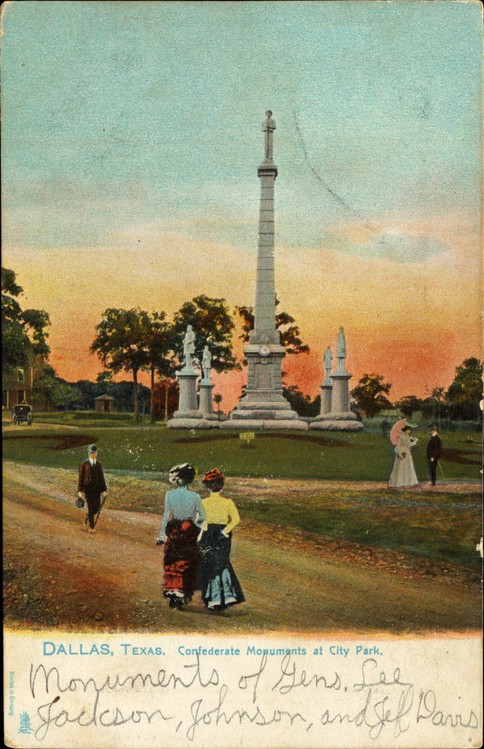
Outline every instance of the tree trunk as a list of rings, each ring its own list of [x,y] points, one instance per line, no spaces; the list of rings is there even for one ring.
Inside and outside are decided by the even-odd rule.
[[[165,423],[168,419],[168,409],[169,397],[170,381],[167,379],[165,382]]]
[[[152,366],[151,370],[151,379],[150,402],[150,423],[155,423],[154,403],[154,399],[155,377],[155,371]]]
[[[139,412],[138,389],[138,370],[133,370],[134,395],[134,418],[135,422],[139,422]]]

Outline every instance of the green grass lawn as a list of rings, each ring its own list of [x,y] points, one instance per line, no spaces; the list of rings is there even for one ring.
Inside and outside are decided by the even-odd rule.
[[[475,549],[479,539],[480,517],[480,501],[475,495],[458,495],[458,502],[454,496],[407,492],[400,494],[373,491],[357,492],[335,490],[308,496],[302,490],[300,498],[282,496],[276,499],[237,498],[237,505],[243,516],[256,520],[273,522],[331,539],[341,539],[370,546],[395,550],[417,556],[468,566],[478,570],[481,563]]]
[[[174,464],[187,461],[195,465],[200,473],[218,465],[227,475],[239,476],[367,481],[388,481],[394,459],[393,450],[388,438],[373,433],[258,433],[251,446],[245,446],[236,432],[168,430],[160,426],[121,427],[117,425],[102,425],[90,424],[77,429],[55,430],[5,430],[3,434],[3,452],[6,459],[67,468],[77,466],[86,456],[86,446],[94,441],[99,447],[101,460],[106,469],[132,472],[141,471],[165,472]],[[480,480],[481,448],[476,434],[454,432],[441,434],[446,449],[442,465],[446,480]],[[425,450],[427,435],[416,433],[421,440],[413,451],[415,466],[420,480],[425,481],[428,477]]]
[[[51,412],[34,412],[34,421],[43,424],[50,424],[82,427],[99,426],[105,427],[128,426],[136,426],[133,413],[129,413],[119,412],[109,413],[94,411],[67,411],[65,412],[53,411]],[[144,415],[140,417],[140,424],[150,424],[149,416]]]

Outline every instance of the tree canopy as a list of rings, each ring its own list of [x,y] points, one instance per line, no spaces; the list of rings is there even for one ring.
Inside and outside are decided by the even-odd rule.
[[[293,354],[308,353],[310,350],[309,346],[302,341],[299,327],[293,317],[284,311],[276,313],[276,328],[280,334],[281,343],[286,349],[286,354]],[[236,306],[235,311],[242,320],[242,333],[240,337],[245,343],[249,341],[250,332],[254,329],[255,319],[254,308],[245,306]],[[279,304],[279,300],[276,297],[276,308]]]
[[[384,376],[374,373],[369,374],[364,374],[355,388],[351,391],[351,395],[356,401],[360,410],[369,418],[376,415],[382,410],[386,408],[390,408],[392,404],[386,396],[389,394],[392,384],[384,382]]]
[[[45,365],[40,377],[34,382],[33,391],[34,397],[39,394],[46,400],[49,405],[55,408],[62,408],[66,409],[80,401],[80,393],[76,385],[69,383],[56,375],[54,370],[50,365]]]
[[[150,318],[147,312],[139,308],[125,309],[108,308],[104,311],[102,320],[96,327],[97,334],[90,348],[92,352],[97,354],[106,368],[114,374],[124,370],[132,373],[134,388],[134,412],[135,420],[139,420],[138,387],[138,376],[140,371],[150,366],[149,337],[152,331]]]
[[[422,400],[413,394],[404,396],[394,404],[395,406],[404,416],[409,417],[414,413],[422,409]]]
[[[297,385],[283,386],[283,394],[290,404],[292,409],[300,416],[309,417],[316,417],[320,413],[321,401],[321,397],[319,394],[313,399],[308,395],[304,394]]]
[[[462,364],[457,367],[455,371],[455,377],[448,389],[446,395],[446,399],[450,409],[450,415],[452,418],[471,419],[479,420],[481,417],[481,412],[479,404],[483,396],[483,362],[475,357],[471,357],[464,360]]]
[[[153,312],[150,317],[150,329],[147,336],[148,362],[148,367],[151,379],[150,416],[151,421],[155,422],[155,374],[166,380],[171,380],[175,377],[176,364],[174,358],[177,341],[174,332],[172,324],[166,321],[166,314],[163,312]],[[169,385],[167,385],[166,395],[168,399],[168,389]]]
[[[180,362],[183,357],[183,339],[188,325],[191,325],[195,334],[195,359],[201,364],[204,346],[208,345],[212,357],[211,366],[217,372],[225,372],[236,369],[240,369],[240,365],[232,350],[232,335],[235,324],[225,299],[221,298],[212,298],[205,295],[200,295],[185,303],[175,312],[172,329],[176,354]]]
[[[2,371],[10,372],[17,368],[23,368],[31,364],[36,356],[46,359],[51,351],[47,343],[48,334],[46,329],[50,323],[49,315],[44,310],[30,309],[22,309],[19,299],[23,293],[23,289],[16,281],[16,275],[14,271],[2,267],[1,272],[2,298]]]

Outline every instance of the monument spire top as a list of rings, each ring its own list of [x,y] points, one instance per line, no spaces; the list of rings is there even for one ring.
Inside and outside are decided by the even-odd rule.
[[[267,109],[266,113],[266,120],[262,124],[262,130],[265,134],[265,161],[273,162],[273,133],[276,128],[276,123],[272,116],[272,111]]]

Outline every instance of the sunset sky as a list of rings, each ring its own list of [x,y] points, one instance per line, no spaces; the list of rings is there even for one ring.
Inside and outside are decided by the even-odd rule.
[[[266,109],[272,109],[277,123],[273,150],[279,173],[276,183],[276,285],[282,308],[294,316],[313,352],[285,364],[290,380],[314,396],[323,377],[322,353],[336,341],[339,325],[345,326],[353,387],[364,372],[379,372],[393,385],[391,396],[424,395],[435,385],[448,385],[463,358],[481,355],[480,177],[481,11],[480,3],[445,2],[81,2],[20,2],[3,8],[3,265],[13,269],[26,292],[25,305],[47,309],[51,317],[51,362],[60,376],[72,380],[95,377],[102,365],[88,350],[104,308],[113,306],[172,311],[197,294],[226,298],[230,305],[254,304],[259,188],[257,168],[263,156],[261,125]],[[216,378],[226,407],[233,404],[244,375]]]

